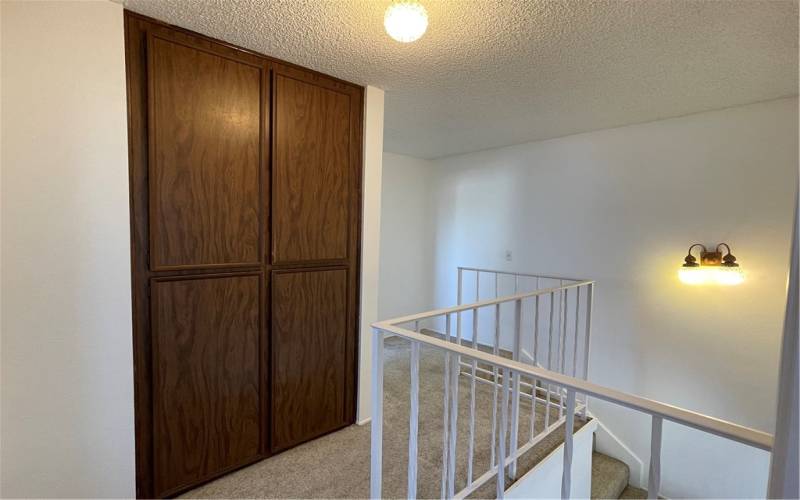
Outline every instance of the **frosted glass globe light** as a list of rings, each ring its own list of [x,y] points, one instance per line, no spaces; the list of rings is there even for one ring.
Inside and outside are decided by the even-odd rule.
[[[413,1],[397,1],[388,7],[385,14],[384,25],[387,32],[392,38],[400,42],[405,43],[413,42],[418,39],[425,33],[428,23],[428,18],[426,10],[419,2]]]

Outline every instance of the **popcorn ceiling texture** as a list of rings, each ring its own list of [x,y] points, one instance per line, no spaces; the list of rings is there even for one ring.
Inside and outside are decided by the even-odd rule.
[[[658,119],[798,94],[798,2],[794,0],[641,0],[637,1],[443,0],[421,0],[429,14],[429,31],[415,43],[402,44],[391,39],[383,30],[383,14],[390,0],[124,0],[128,9],[362,85],[372,85],[385,89],[385,150],[425,158],[433,158]]]

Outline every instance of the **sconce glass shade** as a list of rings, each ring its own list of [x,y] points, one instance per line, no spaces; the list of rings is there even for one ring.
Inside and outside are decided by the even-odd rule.
[[[738,285],[744,281],[744,275],[739,267],[713,266],[698,266],[696,267],[681,267],[679,270],[679,278],[682,283],[692,285],[712,284],[727,285]]]

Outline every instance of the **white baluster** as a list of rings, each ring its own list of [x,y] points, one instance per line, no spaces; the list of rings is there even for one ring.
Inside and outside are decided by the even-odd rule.
[[[517,457],[519,422],[520,384],[520,375],[517,371],[513,373],[512,397],[511,430],[509,455],[513,457],[509,473],[510,477],[515,479],[517,470]],[[521,300],[515,300],[515,306],[514,329],[514,341],[512,355],[513,360],[518,361],[520,356],[521,344]]]
[[[554,318],[554,299],[555,297],[554,292],[550,292],[549,326],[548,341],[547,364],[547,369],[552,371],[552,348],[553,340]],[[545,431],[549,430],[551,399],[551,384],[547,383],[547,390],[545,408]]]
[[[659,494],[660,484],[660,461],[662,437],[662,426],[663,422],[662,418],[654,415],[652,418],[651,443],[651,452],[649,469],[648,490],[648,499],[657,499]]]
[[[574,420],[576,395],[574,389],[567,389],[567,393],[565,429],[562,482],[561,493],[561,498],[566,499],[570,498],[571,482],[571,473],[573,449],[573,440]]]
[[[585,335],[583,376],[584,381],[588,379],[590,344],[591,329],[593,306],[593,293],[594,283],[587,284],[587,294]],[[582,412],[582,418],[586,421],[588,410],[588,395],[584,395],[584,404]]]
[[[558,373],[566,373],[565,365],[566,347],[566,331],[567,327],[566,323],[567,317],[567,309],[568,305],[567,300],[568,297],[566,289],[562,289],[561,293],[560,310],[561,316],[559,326],[559,350],[560,356]],[[559,388],[559,418],[563,417],[564,413],[564,392],[563,388]]]
[[[509,382],[511,374],[510,369],[504,367],[502,381],[502,392],[503,396],[502,401],[500,429],[497,474],[496,484],[497,488],[496,494],[498,499],[504,498],[505,482],[506,443],[506,439],[508,428],[508,416]]]
[[[458,283],[457,298],[457,305],[461,305],[463,293],[462,289],[463,283],[462,270],[459,266],[457,279]],[[457,342],[460,346],[462,337],[462,321],[461,315],[463,314],[459,311],[457,314]],[[460,373],[460,365],[456,368]]]
[[[418,448],[418,430],[419,408],[419,364],[420,344],[417,342],[411,342],[410,367],[410,374],[411,378],[410,397],[409,436],[408,467],[408,484],[407,495],[410,500],[416,498],[417,488],[417,470]]]
[[[576,298],[574,327],[573,354],[573,360],[572,375],[573,379],[576,376],[578,360],[578,349],[577,349],[579,338],[579,323],[580,301],[580,287],[575,287],[576,294]]]
[[[535,296],[534,325],[534,332],[533,363],[535,367],[538,362],[538,351],[539,307],[539,295]],[[537,381],[534,377],[532,380],[532,390],[531,388],[532,401],[531,422],[530,441],[532,442],[535,436],[536,410],[537,388]],[[537,279],[537,290],[538,288],[538,277]]]
[[[470,411],[469,436],[468,461],[467,486],[471,485],[473,481],[474,442],[475,420],[476,390],[476,375],[477,361],[473,357],[471,363]],[[473,321],[472,348],[477,350],[478,322],[478,308],[473,309]],[[476,302],[478,301],[477,292],[476,294]]]
[[[448,469],[449,431],[449,404],[451,357],[450,352],[445,353],[444,368],[444,386],[443,417],[443,433],[442,456],[442,469],[441,492],[441,497],[446,499],[447,487]],[[450,314],[446,314],[446,334],[448,343],[450,341],[451,327],[451,318]]]
[[[448,498],[453,498],[455,491],[455,475],[457,434],[458,401],[460,366],[460,355],[454,354],[450,356],[451,369],[450,367],[451,381],[450,395],[451,397],[449,414],[450,418],[449,447],[448,458]]]
[[[497,401],[498,391],[497,387],[498,381],[498,368],[494,364],[492,368],[493,394],[492,419],[491,441],[492,439],[491,460],[491,464],[493,467],[496,463],[496,451],[495,447],[497,423]],[[499,350],[500,316],[500,306],[498,303],[495,307],[495,324],[494,337],[493,354],[498,356]]]
[[[370,493],[371,498],[376,499],[381,498],[382,482],[382,442],[383,420],[383,358],[384,334],[379,330],[375,329],[372,341],[372,406],[371,429],[371,460]]]

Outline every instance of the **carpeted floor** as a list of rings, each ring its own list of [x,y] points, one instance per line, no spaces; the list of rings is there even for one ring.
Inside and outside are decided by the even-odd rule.
[[[370,425],[352,426],[297,447],[206,484],[185,494],[184,498],[367,498],[369,494],[370,444]],[[407,497],[407,478],[409,397],[409,350],[407,341],[397,338],[387,338],[385,345],[383,496],[387,498]],[[442,470],[443,352],[423,347],[420,358],[420,395],[418,473],[418,498],[439,498]],[[491,452],[492,410],[493,390],[491,385],[478,383],[476,387],[476,412],[474,466],[474,479],[489,470]],[[456,491],[466,484],[468,453],[470,384],[468,377],[460,377],[457,456]],[[519,475],[530,469],[563,441],[563,429],[559,429],[538,444],[519,461]],[[531,405],[524,403],[520,405],[520,446],[530,438]],[[477,498],[494,498],[495,482],[491,481],[471,496]],[[538,403],[536,410],[536,434],[544,428],[544,404]],[[551,423],[558,419],[558,409],[551,409]],[[575,419],[575,430],[582,426],[581,419]]]

